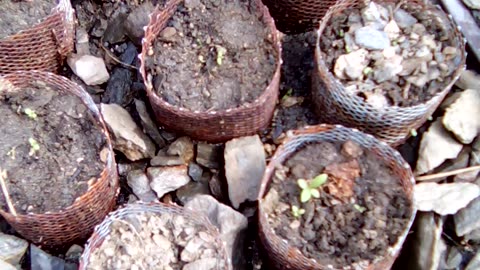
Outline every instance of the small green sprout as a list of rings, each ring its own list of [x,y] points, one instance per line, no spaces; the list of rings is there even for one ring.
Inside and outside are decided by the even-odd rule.
[[[30,149],[29,156],[31,156],[35,154],[35,152],[39,151],[40,150],[40,146],[38,142],[33,138],[29,138],[29,140],[28,140],[31,147]]]
[[[36,120],[37,116],[36,112],[33,110],[29,108],[25,108],[24,111],[24,112],[30,119],[35,120]]]
[[[295,205],[291,207],[292,213],[295,218],[298,218],[305,213],[305,209],[302,209],[297,206],[296,207]]]
[[[361,213],[365,212],[367,209],[364,207],[357,204],[354,204],[353,207],[358,211]]]
[[[430,116],[426,119],[429,121],[433,121],[433,117],[431,116]]]
[[[227,51],[226,48],[220,46],[216,46],[217,54],[217,56],[216,61],[219,66],[222,65],[223,61],[224,58]]]
[[[397,46],[398,45],[398,41],[397,40],[393,40],[391,43],[392,46]]]
[[[343,29],[340,29],[338,33],[338,36],[342,38],[343,38],[345,34]]]
[[[410,132],[410,133],[412,137],[416,137],[418,134],[416,130],[417,129],[412,129]]]
[[[370,67],[366,67],[365,69],[364,67],[363,73],[366,77],[367,76],[373,72],[373,69]]]
[[[312,197],[317,198],[321,197],[318,188],[327,182],[327,174],[320,174],[310,181],[308,182],[304,179],[298,179],[297,183],[300,188],[302,189],[301,193],[300,200],[303,203],[308,202]]]
[[[347,45],[346,44],[345,49],[346,53],[348,53],[352,52],[351,48]]]
[[[290,87],[282,98],[282,100],[288,99],[287,98],[292,96],[293,94],[293,89],[291,88]]]

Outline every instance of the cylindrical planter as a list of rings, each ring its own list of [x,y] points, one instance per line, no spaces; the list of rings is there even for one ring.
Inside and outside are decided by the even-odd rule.
[[[266,7],[258,0],[251,0],[252,6],[256,7],[252,12],[268,26],[269,39],[271,39],[275,56],[273,60],[261,64],[268,65],[275,64],[272,78],[264,78],[269,84],[254,101],[242,104],[236,107],[214,110],[192,110],[179,106],[174,106],[156,93],[152,71],[147,68],[148,57],[152,56],[156,38],[166,26],[169,20],[176,12],[181,0],[170,0],[162,9],[158,9],[151,15],[150,22],[145,31],[145,37],[143,41],[140,71],[144,80],[149,99],[157,119],[160,124],[170,129],[187,135],[195,139],[213,142],[221,142],[236,137],[251,135],[268,126],[273,114],[278,95],[281,60],[281,47],[278,33]],[[220,54],[217,47],[217,57],[215,65],[219,66]],[[206,57],[197,61],[208,61]],[[224,91],[236,91],[231,88]],[[237,78],[241,78],[242,74],[238,74]]]
[[[390,269],[398,254],[413,222],[416,212],[413,202],[413,187],[415,182],[410,167],[394,149],[370,135],[342,126],[319,125],[289,132],[285,141],[277,150],[267,167],[261,186],[259,197],[259,231],[260,239],[272,264],[280,269],[316,269],[320,270],[331,269],[343,270],[350,269],[385,270]],[[304,197],[305,188],[315,188],[317,192]]]
[[[404,43],[414,37],[413,32],[409,35],[402,32],[402,37],[408,39],[400,42],[393,40],[389,46],[395,51],[384,51],[384,55],[391,54],[384,61],[392,63],[397,56],[401,56],[401,61],[415,61],[414,57],[428,57],[433,55],[434,59],[424,63],[427,72],[421,70],[425,68],[421,64],[409,66],[401,64],[391,64],[392,70],[396,70],[392,79],[381,79],[381,75],[376,77],[375,70],[378,60],[373,60],[372,53],[382,53],[381,49],[375,51],[367,47],[368,55],[366,61],[370,61],[366,69],[360,70],[358,79],[346,78],[339,78],[334,71],[337,66],[338,59],[349,56],[353,53],[358,53],[358,56],[363,57],[364,45],[354,51],[348,47],[346,36],[348,31],[351,38],[356,41],[357,30],[332,29],[331,23],[339,18],[354,21],[349,16],[353,10],[361,12],[365,5],[362,1],[345,0],[339,2],[328,11],[320,25],[315,53],[315,69],[312,76],[312,97],[317,115],[321,118],[323,123],[338,124],[359,129],[376,137],[394,146],[399,145],[407,139],[412,131],[420,127],[433,113],[447,94],[465,67],[465,43],[456,26],[440,8],[420,1],[409,1],[401,6],[409,19],[420,22],[406,29],[413,29],[424,21],[428,21],[437,28],[439,33],[431,33],[425,30],[423,36],[416,34],[415,38],[421,39],[416,44],[422,45],[425,38],[425,46],[431,46],[429,35],[439,35],[442,43],[435,38],[434,45],[436,49],[426,49],[413,55],[406,56],[402,55]],[[361,87],[365,89],[371,85],[361,85],[368,80],[373,83],[374,90],[382,92],[381,97],[387,100],[386,93],[392,89],[382,86],[386,82],[395,82],[388,85],[398,89],[395,98],[406,97],[404,105],[399,105],[392,102],[385,106],[368,103]],[[345,42],[345,53],[328,64],[327,60],[332,54],[333,43],[327,46],[328,40],[323,38],[327,35],[331,35],[336,31],[335,37],[341,37],[340,41]],[[447,68],[443,81],[439,79],[430,79],[422,87],[420,83],[421,76],[431,76],[429,71],[437,71]],[[456,54],[453,59],[442,62],[437,57],[437,51],[440,47],[443,52],[439,52],[441,58],[446,48],[450,49],[455,48]],[[415,102],[408,102],[412,95],[408,89],[420,92],[415,98],[425,95],[422,99]],[[395,1],[384,0],[375,2],[376,4],[391,4]],[[346,86],[345,82],[349,83],[356,90],[351,90]],[[402,70],[396,69],[395,65],[401,66]],[[408,71],[411,67],[415,71]],[[396,47],[400,50],[398,54]]]
[[[74,11],[69,0],[59,0],[57,5],[48,16],[38,23],[13,35],[0,39],[0,75],[23,70],[39,70],[43,71],[56,72],[65,58],[73,49],[73,42],[75,35],[74,28],[75,22]]]
[[[300,33],[310,31],[319,26],[319,23],[327,11],[329,7],[336,3],[336,0],[263,0],[264,3],[268,8],[272,16],[275,20],[278,30],[290,34]]]
[[[18,172],[11,170],[2,175],[2,199],[5,203],[5,207],[0,209],[0,213],[16,231],[26,239],[36,244],[51,247],[69,244],[73,241],[87,238],[97,224],[99,224],[114,207],[119,189],[117,173],[113,150],[107,129],[98,109],[88,93],[78,85],[65,78],[52,73],[37,71],[20,71],[1,76],[0,94],[26,101],[17,109],[25,128],[19,127],[18,130],[29,130],[26,125],[40,125],[38,117],[48,117],[50,111],[45,111],[44,107],[49,98],[45,91],[37,94],[34,103],[29,99],[23,99],[22,93],[34,93],[48,87],[50,93],[59,93],[65,97],[74,96],[75,98],[62,99],[54,104],[64,104],[61,102],[75,102],[85,106],[71,105],[72,111],[61,115],[73,118],[60,127],[53,130],[33,129],[31,135],[19,136],[23,131],[10,134],[18,134],[14,141],[9,136],[1,138],[7,142],[12,141],[19,145],[12,148],[8,155],[9,161],[1,165],[3,171],[8,166],[20,158],[36,167],[29,167],[37,174],[45,164],[58,164],[57,168],[64,172],[44,170],[51,179],[49,183],[60,183],[64,186],[75,184],[75,188],[68,191],[70,195],[65,195],[67,191],[60,189],[57,194],[50,194],[45,190],[38,190],[28,185],[22,193],[20,188],[12,188],[19,182],[32,181],[37,175],[29,175],[26,179],[18,179],[14,177]],[[85,128],[83,122],[96,129],[85,130],[90,134],[88,138],[95,136],[99,142],[83,140],[82,145],[92,143],[91,150],[87,150],[82,146],[80,151],[95,151],[81,156],[96,156],[97,163],[80,158],[66,165],[69,154],[77,145],[68,146],[70,150],[62,150],[62,143],[68,135],[58,135],[51,137],[47,134],[67,134],[72,122],[78,122],[77,126]],[[23,195],[26,199],[21,199],[33,207],[30,196],[36,196],[35,206],[39,211],[15,207],[15,201],[11,197],[13,191]],[[56,152],[59,148],[58,153],[49,154],[54,160],[44,158],[49,152]],[[63,200],[62,204],[55,205],[52,200]],[[4,123],[12,123],[10,119],[4,117]],[[30,153],[24,151],[28,148],[27,138],[30,145]],[[40,112],[29,109],[39,107]],[[42,118],[41,126],[47,126]],[[75,117],[84,118],[79,122]],[[10,196],[4,193],[5,187]],[[55,115],[63,112],[56,110]],[[11,183],[9,176],[15,179]],[[70,201],[74,202],[64,208]],[[70,169],[76,167],[75,171]]]
[[[79,270],[96,269],[112,269],[114,264],[122,261],[122,265],[115,265],[123,269],[133,269],[132,265],[136,265],[138,269],[162,269],[161,263],[164,267],[165,260],[172,259],[171,263],[175,264],[188,258],[188,269],[207,269],[200,266],[207,260],[211,260],[208,269],[229,270],[233,269],[231,263],[217,227],[211,224],[207,217],[179,206],[160,203],[145,203],[130,204],[110,214],[95,230],[86,246],[80,261]],[[175,254],[178,246],[184,250],[179,254]],[[200,259],[192,252],[204,253]],[[134,234],[134,239],[128,238],[127,234]],[[177,265],[170,269],[184,269]],[[167,252],[173,252],[169,256],[165,257]],[[123,257],[129,258],[126,263]],[[176,231],[183,230],[178,235]],[[136,253],[145,253],[140,256]],[[189,251],[188,256],[184,252]],[[120,226],[122,231],[118,231]],[[138,247],[139,243],[143,246]],[[106,249],[110,249],[109,253]]]

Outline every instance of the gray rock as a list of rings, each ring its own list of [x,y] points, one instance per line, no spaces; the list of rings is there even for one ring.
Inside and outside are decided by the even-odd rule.
[[[381,83],[390,80],[398,74],[403,70],[403,68],[401,64],[403,59],[402,57],[398,55],[394,55],[393,57],[386,59],[385,59],[379,63],[374,72],[374,79],[377,83]]]
[[[388,12],[383,6],[375,4],[374,2],[369,2],[367,6],[362,11],[362,18],[365,24],[368,25],[378,25],[379,28],[383,28],[387,22],[388,14]]]
[[[465,241],[470,242],[468,241],[480,242],[480,229],[477,229],[467,234],[463,237]]]
[[[89,45],[89,38],[88,34],[86,30],[80,26],[76,26],[76,34],[75,47],[77,55],[88,55],[90,54]]]
[[[456,158],[464,146],[453,139],[443,127],[441,118],[435,121],[430,127],[427,132],[424,133],[420,144],[419,155],[416,167],[416,174],[422,174],[430,171],[442,164],[446,160]]]
[[[182,270],[213,270],[217,267],[217,263],[218,259],[216,258],[202,258],[189,263],[184,266],[183,266]]]
[[[124,25],[128,15],[126,14],[126,10],[123,9],[112,19],[108,21],[108,25],[103,35],[103,41],[111,44],[115,44],[121,42],[125,40],[125,30]]]
[[[470,70],[464,70],[459,78],[455,83],[456,86],[460,88],[465,90],[468,89],[475,89],[480,90],[480,75],[475,72],[476,71]]]
[[[134,161],[145,158],[153,158],[155,155],[155,146],[145,133],[143,133],[133,120],[129,113],[123,108],[116,104],[101,104],[100,106],[103,117],[111,133],[113,141],[114,148],[125,154],[126,157],[132,161]]]
[[[156,195],[155,194],[152,190],[150,186],[150,182],[147,176],[143,170],[133,170],[128,173],[127,179],[127,183],[130,188],[132,188],[133,193],[142,201],[147,202],[151,202],[157,199]]]
[[[477,253],[471,260],[466,267],[465,270],[476,270],[480,269],[480,251],[477,251]]]
[[[394,14],[394,18],[397,24],[400,28],[407,28],[413,26],[418,20],[409,13],[403,9],[400,8],[396,10],[396,11]]]
[[[177,156],[181,157],[183,160],[185,164],[187,164],[193,159],[194,155],[194,146],[192,140],[188,137],[180,137],[171,144],[168,149],[167,152],[168,155]]]
[[[151,1],[146,1],[132,10],[126,19],[124,26],[127,36],[134,42],[138,45],[141,45],[141,40],[144,36],[144,32],[143,28],[148,24],[149,20],[149,15],[154,11],[155,7]]]
[[[222,183],[218,175],[218,173],[215,173],[209,180],[209,188],[211,193],[217,200],[221,201],[225,201],[226,199],[223,192]]]
[[[454,217],[455,226],[456,232],[458,236],[463,236],[475,230],[480,229],[480,215],[479,217],[480,209],[480,197],[471,202],[468,206],[458,212]]]
[[[104,83],[108,81],[110,77],[105,65],[103,58],[96,57],[91,55],[81,55],[71,54],[67,59],[67,63],[72,70],[85,84],[90,85],[99,85]]]
[[[480,118],[475,116],[480,116],[480,90],[467,89],[460,94],[460,95],[452,105],[448,107],[443,118],[443,124],[447,130],[451,131],[459,141],[465,144],[470,144],[480,132]]]
[[[192,9],[199,6],[201,4],[200,0],[185,0],[185,7],[188,7],[186,8]]]
[[[147,175],[150,181],[150,186],[156,193],[158,198],[162,197],[167,193],[176,190],[191,181],[187,173],[187,165],[179,165],[181,166],[169,167],[151,167],[147,169]]]
[[[185,205],[188,201],[192,199],[197,195],[209,195],[209,189],[208,182],[204,181],[200,182],[194,182],[192,181],[180,188],[176,191],[176,195],[179,200],[179,201]]]
[[[142,124],[143,127],[145,131],[153,140],[158,146],[159,148],[163,148],[166,144],[165,140],[164,139],[161,135],[157,126],[151,118],[147,110],[146,104],[141,100],[137,99],[135,99],[135,103],[136,109],[140,117]]]
[[[248,224],[247,219],[241,214],[229,207],[216,201],[214,198],[208,195],[197,195],[185,205],[185,207],[197,212],[201,212],[207,215],[212,224],[216,226],[219,229],[222,239],[226,244],[227,253],[231,255],[233,265],[235,269],[242,269],[243,261],[242,252],[243,254],[243,244],[244,234]]]
[[[185,162],[182,157],[176,156],[169,156],[162,152],[159,152],[155,157],[150,160],[151,167],[152,166],[173,166],[185,164]]]
[[[65,262],[61,259],[50,255],[46,253],[34,245],[32,244],[30,247],[30,257],[31,269],[52,270],[64,270],[65,266]]]
[[[0,260],[0,269],[5,270],[17,270],[14,266],[8,263],[1,259]]]
[[[334,67],[334,72],[337,77],[341,79],[346,79],[347,77],[352,80],[360,78],[363,74],[363,70],[367,67],[368,63],[367,56],[369,52],[364,49],[360,49],[350,53],[342,55],[336,60]]]
[[[472,9],[476,9],[479,10],[480,8],[480,0],[463,0],[463,3],[467,6]]]
[[[390,46],[390,41],[387,34],[385,32],[377,30],[375,28],[368,26],[360,28],[355,31],[355,40],[356,44],[367,49],[374,50],[382,50]]]
[[[263,145],[258,135],[253,136],[244,137],[231,140],[226,143],[224,155],[225,159],[225,173],[228,184],[229,196],[231,202],[234,208],[238,208],[242,202],[248,201],[255,201],[257,198],[262,178],[266,167],[265,154]]]
[[[445,263],[444,268],[447,269],[455,269],[460,266],[460,265],[462,262],[462,255],[458,249],[454,246],[451,246],[445,259]]]
[[[188,173],[192,180],[197,182],[201,180],[202,178],[203,173],[203,169],[198,164],[191,162],[188,166]]]
[[[15,236],[6,234],[0,233],[0,259],[4,261],[13,265],[17,265],[21,260],[25,253],[28,247],[28,242]]]
[[[67,260],[73,260],[78,261],[82,254],[84,249],[80,246],[75,244],[71,246],[66,253],[65,256]]]
[[[219,162],[218,162],[221,157],[222,152],[221,151],[221,145],[216,145],[204,143],[201,142],[197,144],[197,151],[196,162],[201,165],[208,168],[213,169],[219,169],[220,167]]]

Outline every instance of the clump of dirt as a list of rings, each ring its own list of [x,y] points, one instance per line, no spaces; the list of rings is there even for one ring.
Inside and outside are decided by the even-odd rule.
[[[24,30],[38,23],[51,13],[52,9],[57,5],[55,0],[44,0],[26,1],[2,0],[0,3],[0,39],[16,33],[22,30]]]
[[[104,147],[106,140],[105,135],[96,127],[96,121],[79,98],[73,95],[61,93],[41,83],[37,82],[29,88],[25,88],[17,92],[3,92],[0,96],[0,113],[2,117],[2,124],[0,128],[0,169],[6,171],[7,176],[5,180],[8,191],[17,212],[24,213],[43,213],[47,211],[56,211],[71,205],[75,199],[87,191],[89,181],[95,181],[102,171],[104,166],[100,158],[100,152]],[[0,204],[3,208],[8,210],[3,192],[0,197]]]
[[[306,257],[314,259],[325,265],[331,264],[337,269],[363,261],[370,262],[386,254],[389,247],[395,243],[402,232],[406,229],[411,213],[411,204],[404,192],[398,178],[394,176],[386,164],[375,155],[367,151],[351,141],[341,144],[324,142],[307,145],[295,153],[281,166],[276,170],[268,196],[276,201],[269,211],[269,222],[276,233],[282,238],[288,240],[289,244],[299,249]],[[302,190],[298,181],[303,178],[309,186],[316,177],[323,174],[327,175],[326,181],[317,188],[319,195],[312,192],[312,196],[307,202],[301,203]]]
[[[114,220],[110,226],[110,232],[100,246],[92,253],[86,269],[90,270],[115,269],[157,269],[161,270],[182,269],[186,270],[203,269],[207,270],[220,269],[226,269],[226,263],[223,257],[223,250],[216,240],[203,225],[181,216],[168,213],[154,214],[143,213],[129,216],[122,220]]]
[[[454,32],[450,25],[446,16],[439,16],[439,11],[425,10],[412,4],[397,5],[393,3],[381,3],[369,2],[367,6],[361,9],[357,8],[350,8],[333,17],[323,32],[320,39],[320,46],[329,69],[342,82],[349,93],[360,97],[376,108],[383,108],[389,106],[412,106],[420,104],[430,99],[450,83],[454,72],[459,67],[462,56],[459,41],[452,38]]]
[[[167,27],[162,31],[154,42],[153,51],[153,56],[147,59],[147,68],[154,76],[154,86],[159,96],[172,105],[183,107],[195,111],[205,111],[220,110],[237,107],[245,103],[252,102],[261,95],[274,75],[277,56],[274,47],[272,34],[267,24],[263,22],[261,15],[257,12],[259,8],[253,0],[199,0],[181,4],[174,15],[169,21]]]

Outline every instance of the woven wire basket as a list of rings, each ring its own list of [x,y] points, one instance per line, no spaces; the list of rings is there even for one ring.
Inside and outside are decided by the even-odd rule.
[[[268,8],[271,14],[274,19],[279,30],[285,33],[292,34],[306,32],[314,29],[318,27],[320,21],[331,6],[335,4],[337,0],[263,0],[264,3]]]
[[[67,54],[73,51],[74,29],[75,24],[74,11],[69,0],[60,0],[57,6],[53,9],[51,13],[39,23],[29,28],[7,37],[0,39],[0,75],[23,70],[37,70],[53,72],[56,73]]]
[[[148,96],[154,112],[159,123],[170,129],[187,135],[195,139],[213,142],[222,142],[232,138],[255,134],[260,130],[268,126],[273,115],[278,96],[280,78],[281,56],[281,48],[280,39],[273,20],[269,14],[267,8],[262,4],[261,0],[252,0],[259,8],[257,11],[262,17],[265,23],[268,25],[274,41],[274,45],[276,53],[276,69],[271,79],[269,84],[261,95],[253,102],[234,108],[223,110],[205,112],[195,111],[191,111],[184,108],[174,106],[167,102],[156,94],[152,82],[153,79],[146,66],[146,62],[147,54],[156,38],[176,11],[177,7],[184,0],[169,0],[163,8],[158,8],[150,16],[150,22],[145,31],[145,37],[142,43],[142,52],[140,56],[141,64],[140,71],[144,80]]]
[[[465,48],[465,42],[457,28],[447,14],[438,7],[419,0],[410,1],[406,2],[407,10],[412,8],[419,9],[425,13],[429,12],[435,16],[435,21],[441,23],[446,32],[451,33],[450,46],[457,48],[460,53],[457,57],[458,64],[450,77],[432,98],[418,105],[406,107],[391,106],[380,110],[375,108],[359,97],[348,93],[343,85],[330,71],[324,60],[324,53],[321,49],[319,44],[321,36],[330,20],[343,11],[349,8],[360,8],[364,7],[364,2],[359,0],[344,0],[339,2],[329,10],[322,21],[317,34],[317,44],[315,52],[315,69],[312,76],[312,98],[317,114],[325,123],[334,124],[339,124],[359,129],[375,136],[393,146],[403,143],[408,137],[411,131],[418,128],[426,122],[440,104],[465,68],[466,55]],[[376,3],[396,2],[397,1],[383,0]]]
[[[195,224],[203,227],[209,235],[213,236],[215,240],[215,244],[221,253],[219,256],[218,261],[223,261],[226,265],[222,266],[218,265],[216,269],[221,270],[232,270],[232,264],[225,247],[225,243],[221,239],[220,234],[217,228],[211,224],[207,217],[182,207],[160,203],[145,203],[139,202],[134,204],[129,204],[125,207],[111,213],[100,225],[96,227],[86,246],[81,258],[80,263],[79,270],[83,270],[87,269],[92,253],[99,248],[100,248],[104,240],[109,234],[112,223],[116,220],[120,220],[128,222],[127,218],[135,215],[147,213],[158,215],[166,213],[182,216]]]
[[[337,125],[319,125],[317,126],[308,126],[303,129],[289,132],[285,141],[276,151],[267,167],[263,178],[259,195],[259,231],[260,239],[273,265],[281,269],[303,270],[306,269],[319,270],[334,269],[321,262],[305,257],[297,248],[290,246],[287,239],[283,239],[276,234],[268,221],[268,211],[266,206],[264,197],[268,191],[268,187],[274,174],[275,168],[283,163],[293,154],[307,144],[322,142],[343,142],[350,140],[354,142],[383,159],[392,171],[393,174],[397,176],[407,197],[411,200],[411,215],[407,225],[401,234],[394,245],[390,247],[380,259],[365,265],[359,265],[345,266],[340,270],[389,270],[398,255],[413,222],[416,212],[413,201],[413,188],[415,181],[409,165],[403,159],[400,154],[385,143],[369,135],[356,130]]]
[[[15,216],[1,208],[0,213],[16,231],[26,239],[38,245],[53,247],[64,245],[76,240],[85,239],[113,208],[116,202],[116,196],[119,190],[117,173],[113,150],[107,129],[98,109],[88,93],[75,83],[63,77],[48,72],[34,71],[18,71],[0,77],[0,81],[4,85],[11,82],[15,91],[19,91],[35,82],[42,82],[53,89],[79,97],[94,117],[96,126],[104,133],[106,140],[106,146],[108,150],[107,160],[104,168],[96,180],[88,188],[87,192],[75,200],[73,204],[59,211],[36,214],[19,214]]]

